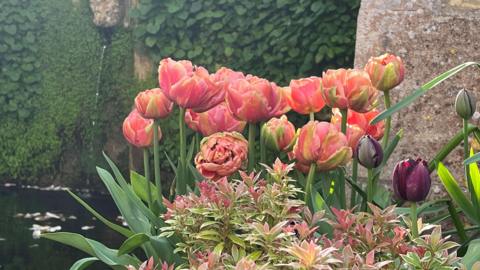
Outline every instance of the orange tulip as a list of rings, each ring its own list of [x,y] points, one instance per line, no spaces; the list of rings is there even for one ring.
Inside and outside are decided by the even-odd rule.
[[[129,143],[137,147],[148,147],[152,145],[153,137],[153,119],[146,119],[141,116],[135,108],[126,118],[123,123],[123,127],[122,128],[124,136]],[[159,141],[162,137],[160,128],[159,129]]]
[[[379,111],[375,109],[371,111],[366,113],[358,113],[352,110],[348,110],[347,119],[347,138],[348,136],[348,129],[354,126],[361,129],[363,131],[363,135],[369,135],[373,137],[377,140],[379,140],[383,137],[384,129],[384,120],[374,125],[370,125],[370,121],[378,115]],[[342,116],[338,109],[333,109],[332,114],[331,123],[336,125],[338,129],[339,127],[340,129]]]
[[[201,113],[197,113],[192,110],[188,109],[185,115],[185,121],[189,128],[195,131],[199,132],[204,136],[208,136],[218,132],[229,132],[236,131],[241,133],[246,125],[246,121],[240,121],[233,117],[231,113],[228,109],[225,103],[220,103],[220,104],[205,112]]]
[[[350,69],[349,70],[343,69],[339,69],[337,70],[328,70],[323,73],[322,81],[323,85],[323,90],[322,92],[325,103],[333,108],[346,109],[350,109],[359,112],[365,112],[369,111],[373,108],[378,92],[373,86],[370,80],[368,73],[362,70]]]
[[[371,57],[365,67],[365,70],[369,75],[373,85],[380,91],[387,91],[393,88],[398,85],[403,81],[404,77],[405,70],[403,62],[401,58],[392,54],[384,54],[378,57]]]
[[[179,61],[177,62],[169,58],[160,61],[159,74],[159,83],[162,89],[169,99],[176,102],[181,107],[187,109],[191,109],[197,112],[204,112],[224,101],[225,93],[220,85],[214,81],[214,77],[210,75],[206,69],[202,67],[191,67],[191,63],[188,61]]]
[[[241,168],[247,160],[248,148],[248,142],[240,133],[234,132],[220,132],[205,138],[201,141],[200,149],[195,158],[196,169],[206,178],[212,180],[217,180],[225,176],[229,176]]]
[[[144,118],[155,119],[164,118],[168,116],[171,112],[173,107],[173,103],[168,99],[161,89],[157,88],[155,89],[147,90],[139,93],[135,99],[135,105],[137,110]]]
[[[226,99],[228,107],[234,116],[244,121],[251,123],[255,123],[267,120],[275,116],[279,116],[289,110],[284,90],[276,86],[276,84],[255,76],[247,75],[245,79],[238,79],[230,83],[226,95]]]
[[[290,107],[295,111],[301,114],[306,114],[318,112],[325,106],[325,103],[322,96],[322,82],[321,78],[315,77],[309,77],[296,80],[291,80],[287,96]]]
[[[326,122],[310,121],[300,129],[297,141],[294,147],[293,152],[295,159],[300,163],[304,165],[316,163],[318,170],[325,171],[333,169],[339,166],[344,165],[350,161],[352,154],[352,150],[348,145],[347,137],[337,129],[333,124]]]
[[[273,150],[278,151],[290,151],[295,141],[295,127],[288,119],[284,114],[279,118],[272,118],[262,126],[261,132],[264,139],[266,146]]]

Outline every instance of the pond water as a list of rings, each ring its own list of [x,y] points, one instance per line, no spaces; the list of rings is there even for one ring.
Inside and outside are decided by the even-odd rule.
[[[97,240],[113,248],[118,248],[122,242],[122,237],[109,229],[94,218],[65,191],[48,191],[29,188],[5,187],[1,186],[0,191],[0,270],[38,270],[42,269],[55,270],[67,270],[76,260],[89,256],[82,252],[70,247],[51,241],[43,239],[35,239],[31,229],[34,224],[42,226],[61,227],[60,231],[81,233],[89,238]],[[118,212],[110,197],[105,195],[75,192],[109,220],[114,221],[118,218]],[[96,263],[87,269],[101,270],[109,268],[100,263]]]

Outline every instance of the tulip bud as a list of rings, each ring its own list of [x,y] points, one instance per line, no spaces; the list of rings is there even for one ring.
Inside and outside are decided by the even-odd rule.
[[[393,88],[398,85],[403,81],[404,77],[404,66],[403,62],[401,58],[392,54],[385,54],[378,57],[371,57],[365,67],[365,71],[367,71],[373,84],[378,90],[383,91],[387,91]]]
[[[424,200],[427,196],[429,192],[431,184],[431,180],[430,175],[426,161],[419,159],[415,160],[411,159],[407,159],[399,162],[395,167],[393,172],[392,181],[394,192],[397,197],[406,201],[417,202]]]
[[[293,147],[295,139],[295,128],[293,124],[288,121],[287,117],[284,115],[279,118],[273,118],[263,125],[261,130],[262,136],[267,147],[273,150],[278,151],[290,151]]]
[[[135,99],[135,106],[137,110],[144,118],[153,119],[160,119],[168,117],[171,112],[173,108],[173,102],[168,99],[161,89],[157,88],[155,89],[147,90],[139,93]]]
[[[381,163],[383,159],[383,150],[380,144],[373,137],[369,135],[364,135],[360,140],[356,148],[356,157],[359,163],[366,168],[370,169],[378,167]]]
[[[462,118],[467,120],[471,118],[475,112],[476,110],[476,98],[473,94],[473,93],[465,89],[461,89],[458,93],[456,97],[455,104],[455,108],[458,115]]]
[[[152,145],[153,137],[153,119],[146,119],[141,116],[135,108],[124,120],[122,128],[125,139],[131,144],[135,146],[140,148],[149,147]],[[159,141],[161,137],[161,131],[159,126]]]

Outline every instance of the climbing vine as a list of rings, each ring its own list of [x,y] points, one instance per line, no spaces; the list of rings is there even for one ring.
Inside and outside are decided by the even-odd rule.
[[[179,59],[187,58],[198,64],[214,69],[219,66],[224,65],[241,70],[247,70],[251,73],[266,77],[279,83],[285,83],[295,77],[312,74],[318,74],[327,67],[352,65],[353,60],[357,14],[359,5],[359,0],[247,0],[243,1],[229,0],[167,0],[163,1],[141,0],[137,8],[130,13],[138,20],[138,26],[135,30],[135,35],[149,50],[155,61],[168,56]]]

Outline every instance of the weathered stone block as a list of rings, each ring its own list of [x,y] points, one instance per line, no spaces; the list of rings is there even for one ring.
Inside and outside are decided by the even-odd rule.
[[[404,60],[406,67],[406,76],[403,84],[390,92],[395,103],[426,82],[443,72],[459,64],[480,59],[480,0],[419,0],[415,1],[399,0],[388,1],[380,0],[362,0],[358,21],[355,67],[363,67],[370,56],[374,56],[389,52],[399,55]],[[462,121],[456,114],[453,106],[457,91],[461,88],[471,89],[480,99],[480,73],[478,68],[469,68],[433,89],[413,104],[396,114],[393,121],[393,133],[397,132],[400,128],[404,128],[404,136],[389,163],[386,171],[390,172],[396,161],[409,157],[419,157],[431,159],[435,154],[462,126]],[[461,165],[463,149],[459,147],[444,162],[459,177],[463,175]],[[384,180],[390,178],[390,173],[383,175]],[[433,190],[441,191],[438,187]]]

